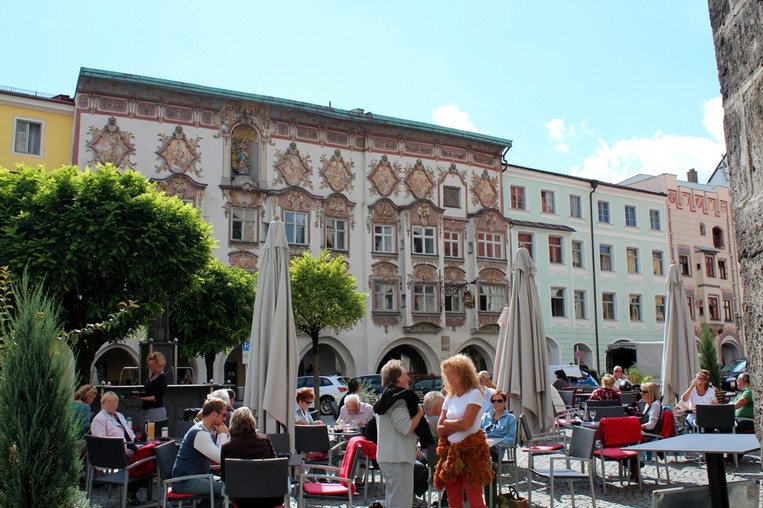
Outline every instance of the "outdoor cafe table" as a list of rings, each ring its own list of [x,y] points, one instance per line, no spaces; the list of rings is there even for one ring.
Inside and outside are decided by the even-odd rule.
[[[693,452],[706,454],[707,466],[707,474],[711,497],[710,501],[713,508],[729,508],[729,504],[724,462],[724,454],[729,453],[744,454],[760,448],[760,444],[754,434],[692,433],[669,438],[651,441],[622,448],[625,450],[641,452]]]

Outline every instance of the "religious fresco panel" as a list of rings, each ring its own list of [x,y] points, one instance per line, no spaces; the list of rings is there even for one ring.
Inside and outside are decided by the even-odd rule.
[[[160,145],[155,153],[160,162],[156,167],[157,172],[168,171],[175,173],[192,173],[198,177],[201,177],[201,169],[196,167],[202,158],[199,152],[199,145],[202,138],[198,136],[189,140],[183,131],[183,126],[177,125],[171,135],[159,134]]]
[[[367,178],[371,184],[369,191],[370,195],[379,195],[385,197],[392,195],[399,196],[399,188],[401,169],[399,163],[390,163],[387,155],[383,155],[380,161],[376,162],[372,161],[369,165],[370,171]]]
[[[408,195],[416,199],[433,199],[435,187],[435,178],[434,171],[424,165],[420,158],[416,163],[406,169],[404,180]]]
[[[292,186],[303,186],[312,189],[312,183],[311,179],[312,171],[310,157],[309,155],[301,155],[296,143],[292,142],[286,151],[275,150],[275,160],[274,167],[277,176],[271,184],[278,185],[286,184]]]
[[[350,161],[345,162],[340,151],[338,148],[330,158],[325,153],[320,158],[322,166],[319,172],[323,179],[320,188],[324,188],[328,187],[337,192],[353,190],[353,186],[352,181],[356,178],[353,172],[354,162]]]
[[[130,158],[137,152],[133,141],[134,137],[132,133],[122,131],[117,124],[116,117],[110,117],[104,127],[100,129],[93,125],[89,129],[89,134],[91,138],[86,144],[87,149],[94,154],[89,164],[105,164],[110,163],[121,169],[135,167],[136,163]]]

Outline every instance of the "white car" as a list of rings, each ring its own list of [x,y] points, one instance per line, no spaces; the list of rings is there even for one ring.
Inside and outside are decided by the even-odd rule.
[[[322,415],[331,415],[331,402],[339,403],[340,398],[347,392],[347,384],[349,378],[342,376],[333,375],[329,376],[319,375],[320,385],[320,411]],[[297,390],[304,387],[314,388],[314,380],[313,376],[303,376],[297,378]]]

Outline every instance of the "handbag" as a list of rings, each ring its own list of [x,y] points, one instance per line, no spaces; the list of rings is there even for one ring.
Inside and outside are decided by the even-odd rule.
[[[503,508],[528,508],[529,504],[527,498],[520,496],[517,490],[513,486],[509,486],[509,491],[508,493],[497,496],[498,501],[497,505]]]

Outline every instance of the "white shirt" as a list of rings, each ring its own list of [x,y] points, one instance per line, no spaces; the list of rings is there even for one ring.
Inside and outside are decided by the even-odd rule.
[[[480,425],[484,411],[482,409],[485,398],[481,391],[477,387],[467,391],[461,396],[447,396],[443,404],[443,410],[446,411],[446,419],[459,419],[463,417],[466,411],[468,405],[472,404],[476,405],[480,408],[478,413],[475,418],[474,422],[470,428],[462,431],[458,431],[448,436],[448,440],[452,443],[459,442],[480,429]]]
[[[119,437],[125,440],[125,429],[131,442],[135,439],[135,435],[132,429],[128,427],[127,423],[124,417],[121,413],[117,412],[112,416],[102,409],[93,420],[91,424],[91,434],[98,437]]]
[[[687,403],[689,409],[694,410],[698,404],[710,404],[717,400],[716,395],[715,388],[711,387],[708,387],[704,395],[700,396],[697,391],[696,386],[690,393]]]
[[[373,406],[366,403],[360,402],[360,406],[357,413],[353,414],[349,412],[347,404],[342,406],[338,419],[343,421],[352,426],[358,427],[365,426],[374,416]]]

